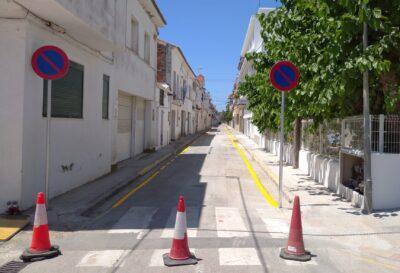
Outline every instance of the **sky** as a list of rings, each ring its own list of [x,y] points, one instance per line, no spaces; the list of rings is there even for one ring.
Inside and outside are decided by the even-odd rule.
[[[206,77],[206,88],[211,94],[213,103],[219,111],[224,109],[228,95],[232,92],[234,80],[238,72],[237,68],[243,43],[251,15],[256,14],[261,1],[261,7],[275,7],[280,5],[279,1],[270,0],[157,0],[157,3],[167,22],[166,26],[160,29],[160,38],[171,43],[179,46],[182,50],[195,73],[199,74],[199,71]]]

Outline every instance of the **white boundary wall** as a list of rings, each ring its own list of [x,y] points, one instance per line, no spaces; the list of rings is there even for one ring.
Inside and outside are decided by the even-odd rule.
[[[322,156],[322,155],[312,153],[308,151],[304,150],[300,150],[299,157],[299,169],[305,173],[309,175],[316,181],[338,195],[338,197],[344,198],[345,200],[350,201],[353,205],[357,207],[361,207],[363,203],[363,196],[356,192],[344,186],[340,182],[340,169],[339,160]]]
[[[392,208],[390,209],[400,208],[400,185],[399,174],[400,158],[400,154],[388,154],[372,153],[371,156],[372,188],[372,192],[373,208],[378,210],[383,209]]]

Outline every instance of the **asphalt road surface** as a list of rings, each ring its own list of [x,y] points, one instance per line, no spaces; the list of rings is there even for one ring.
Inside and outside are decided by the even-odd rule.
[[[286,245],[291,211],[287,208],[281,210],[276,208],[277,194],[277,187],[235,142],[234,136],[230,135],[226,128],[220,127],[203,135],[173,159],[104,204],[93,216],[89,224],[79,230],[67,231],[51,231],[52,242],[60,245],[63,255],[53,259],[27,264],[14,263],[15,272],[43,273],[74,272],[90,273],[177,272],[241,273],[274,272],[374,272],[395,272],[396,268],[389,268],[378,264],[367,264],[364,260],[351,259],[339,242],[323,236],[307,237],[305,241],[307,247],[314,255],[311,261],[304,263],[284,260],[279,257],[279,250]],[[180,195],[184,195],[186,202],[189,246],[199,260],[197,265],[170,268],[163,265],[162,254],[168,252],[172,241],[177,202]],[[22,245],[29,241],[30,231],[25,231],[12,242],[1,247],[0,264],[19,254]]]

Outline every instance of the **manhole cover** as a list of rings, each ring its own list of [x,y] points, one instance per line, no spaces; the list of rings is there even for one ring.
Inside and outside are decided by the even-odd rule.
[[[0,267],[0,273],[17,273],[21,271],[23,269],[29,264],[21,261],[11,261],[7,263]]]

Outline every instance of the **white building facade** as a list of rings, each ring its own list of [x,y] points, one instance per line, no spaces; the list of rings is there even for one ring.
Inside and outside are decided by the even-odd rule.
[[[52,98],[50,198],[56,196],[110,172],[112,165],[156,146],[156,123],[155,114],[157,43],[158,28],[166,23],[153,0],[80,1],[64,0],[20,0],[12,1],[0,0],[0,131],[0,211],[8,200],[17,200],[23,209],[33,205],[36,192],[44,191],[46,147],[46,83],[33,72],[30,62],[33,51],[44,45],[54,45],[64,49],[70,60],[70,70],[64,79],[53,81]]]
[[[194,102],[196,97],[195,88],[196,76],[189,64],[180,48],[167,42],[159,40],[158,43],[158,71],[157,80],[159,85],[163,84],[169,87],[170,92],[165,92],[169,95],[168,100],[169,113],[168,117],[169,131],[169,140],[176,140],[183,136],[195,133],[195,107]],[[159,120],[164,120],[160,118]]]
[[[261,52],[263,49],[263,41],[261,35],[261,26],[257,18],[257,15],[253,15],[251,18],[242,48],[239,65],[238,67],[239,71],[238,76],[236,81],[237,85],[241,82],[245,80],[245,75],[252,75],[256,72],[252,66],[252,62],[247,61],[245,57],[247,53],[254,52]],[[238,107],[237,111],[234,111],[233,121],[236,126],[234,127],[241,131],[256,142],[261,148],[265,148],[265,139],[264,134],[259,132],[257,127],[252,123],[252,113],[248,111],[246,106],[247,102],[245,97],[235,98],[235,102]],[[260,8],[257,13],[262,13],[267,14],[275,9],[272,8]],[[243,115],[241,118],[241,113]]]
[[[195,126],[197,131],[203,131],[211,128],[212,124],[212,117],[214,117],[216,111],[214,106],[211,101],[211,97],[210,93],[206,90],[205,85],[205,77],[200,74],[197,78],[195,92],[195,120]]]

